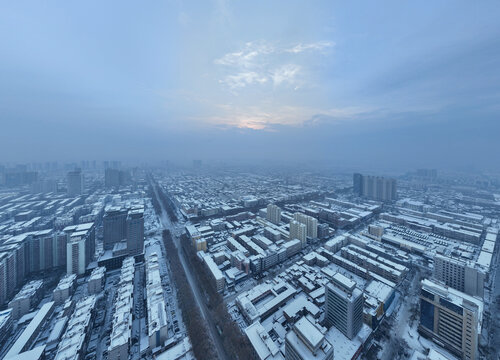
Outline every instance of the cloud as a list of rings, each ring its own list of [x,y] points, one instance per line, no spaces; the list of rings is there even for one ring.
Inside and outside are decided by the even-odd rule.
[[[229,66],[239,68],[246,68],[244,69],[254,68],[260,64],[256,61],[259,56],[272,53],[276,50],[271,46],[264,42],[247,42],[242,50],[226,54],[222,57],[214,61],[215,64],[220,65]]]
[[[244,46],[236,51],[230,52],[214,60],[214,64],[220,67],[223,73],[222,78],[219,83],[225,85],[232,91],[243,88],[249,85],[260,85],[271,84],[274,86],[289,86],[295,90],[301,88],[297,84],[297,78],[303,71],[307,73],[307,68],[319,59],[309,57],[299,56],[303,53],[308,52],[323,52],[325,49],[333,47],[335,44],[329,41],[322,41],[307,43],[301,43],[289,44],[285,46],[277,45],[264,41],[252,41],[244,44]]]
[[[344,122],[348,120],[369,118],[374,111],[373,109],[357,107],[353,107],[322,109],[307,107],[286,105],[262,104],[254,106],[237,106],[226,104],[215,105],[215,111],[216,115],[201,117],[197,117],[191,120],[200,121],[208,125],[216,126],[222,128],[235,128],[272,131],[276,131],[277,127],[306,127],[315,126],[327,123],[331,124]]]
[[[319,51],[336,46],[334,42],[326,41],[318,41],[320,42],[308,43],[305,44],[301,43],[296,45],[290,48],[284,50],[287,52],[295,54],[301,53],[305,51],[312,50]]]
[[[226,84],[232,89],[236,89],[245,87],[247,85],[256,83],[263,84],[268,81],[267,77],[258,74],[258,73],[251,71],[239,73],[235,75],[231,75],[227,76],[224,80],[220,80],[220,82]]]
[[[301,67],[295,64],[287,64],[277,69],[272,73],[272,77],[274,85],[279,85],[283,83],[294,84],[297,75],[300,71]]]

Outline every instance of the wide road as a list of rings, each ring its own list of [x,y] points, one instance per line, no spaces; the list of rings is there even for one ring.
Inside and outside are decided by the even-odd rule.
[[[226,353],[220,337],[212,317],[208,309],[204,298],[196,280],[189,266],[184,253],[182,250],[178,236],[178,229],[170,220],[165,209],[163,204],[159,201],[162,211],[160,218],[161,224],[165,230],[169,230],[172,236],[174,244],[177,250],[179,258],[190,286],[192,290],[197,304],[203,317],[207,323],[207,326],[219,357],[222,360],[230,360]],[[160,200],[155,185],[154,189],[157,199]],[[196,339],[191,339],[191,341],[196,341]]]

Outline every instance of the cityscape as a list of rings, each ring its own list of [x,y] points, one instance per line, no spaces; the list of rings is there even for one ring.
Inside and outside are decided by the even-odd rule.
[[[0,360],[500,360],[500,2],[455,0],[411,1],[262,0],[40,1],[26,0],[0,2],[0,350]]]
[[[251,174],[235,166],[214,166],[195,159],[189,167],[167,164],[144,168],[122,166],[121,161],[33,164],[1,168],[0,217],[0,355],[1,359],[163,359],[490,359],[500,344],[499,216],[500,212],[499,178],[440,174],[436,169],[419,169],[394,177],[353,173],[326,174],[254,169]]]

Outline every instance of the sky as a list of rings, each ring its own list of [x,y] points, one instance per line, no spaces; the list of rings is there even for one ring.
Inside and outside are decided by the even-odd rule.
[[[119,159],[136,161],[189,159],[244,161],[320,162],[354,168],[409,169],[419,167],[493,169],[500,167],[500,3],[496,1],[255,1],[25,1],[0,1],[0,160],[7,161],[87,160]]]

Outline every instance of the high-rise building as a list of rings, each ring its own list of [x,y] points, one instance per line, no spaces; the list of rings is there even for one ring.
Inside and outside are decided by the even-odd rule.
[[[0,305],[3,305],[10,296],[12,292],[9,292],[7,280],[7,272],[8,264],[7,266],[8,259],[7,259],[9,255],[8,253],[0,253]]]
[[[4,342],[11,333],[13,326],[12,309],[8,309],[0,311],[0,344],[4,344]]]
[[[84,184],[83,175],[80,169],[76,169],[76,170],[68,172],[67,177],[67,192],[69,196],[77,196],[82,194],[83,192],[83,188]]]
[[[362,175],[359,173],[354,173],[353,176],[353,192],[358,195],[361,196],[362,196],[363,192],[363,175]]]
[[[421,288],[420,301],[421,299],[419,332],[423,335],[430,338],[461,359],[470,360],[479,359],[478,348],[479,335],[481,331],[483,315],[483,302],[480,298],[471,296],[443,284],[435,280],[424,279],[421,284]]]
[[[417,169],[416,174],[419,177],[427,178],[429,179],[433,179],[437,178],[437,170],[435,169]]]
[[[113,248],[114,244],[115,244],[124,240],[127,238],[127,219],[128,209],[119,207],[112,207],[107,209],[103,217],[103,225],[104,249],[108,250]]]
[[[334,326],[351,340],[357,335],[363,324],[363,305],[364,301],[362,291],[357,287],[354,281],[339,273],[337,273],[332,277],[332,281],[326,285],[325,290],[326,297],[325,302],[326,313],[325,318],[327,326]]]
[[[307,234],[307,226],[293,219],[290,223],[290,234],[289,236],[290,240],[296,239],[300,240],[302,246],[303,248],[306,244]]]
[[[381,201],[391,201],[396,200],[397,196],[396,180],[388,178],[373,176],[362,175],[356,172],[353,176],[353,190],[355,194],[374,200]]]
[[[144,241],[144,211],[141,207],[141,209],[133,209],[129,211],[126,222],[127,232],[127,250],[130,255],[135,255],[143,253]]]
[[[473,296],[478,296],[482,298],[484,295],[484,286],[486,275],[481,268],[477,267],[475,263],[469,260],[455,258],[438,254],[434,256],[434,276],[436,279],[457,290]]]
[[[281,221],[281,210],[277,205],[273,204],[269,204],[267,207],[267,220],[277,225],[279,225]]]
[[[130,182],[130,173],[127,171],[111,168],[106,168],[105,171],[105,186],[106,188],[110,188],[117,187],[129,184]]]
[[[33,232],[27,240],[27,255],[29,267],[29,272],[35,272],[47,270],[59,266],[56,262],[57,258],[56,246],[58,245],[57,241],[57,237],[53,230],[50,229]]]
[[[303,317],[294,324],[293,329],[288,332],[285,337],[285,360],[306,360],[310,359],[325,360],[333,360],[334,356],[334,351],[333,347],[325,338],[325,337],[315,324],[311,323],[306,317]]]
[[[65,227],[64,232],[68,235],[66,247],[67,252],[66,256],[67,262],[66,264],[67,274],[83,275],[85,272],[88,265],[93,259],[95,252],[95,229],[94,222]]]
[[[313,239],[318,237],[317,236],[318,220],[315,218],[311,216],[300,213],[298,213],[298,212],[294,214],[294,220],[306,225],[307,229],[307,236]]]
[[[87,259],[85,257],[85,238],[80,236],[71,236],[67,243],[67,274],[76,274],[81,275],[85,273]]]
[[[135,255],[143,252],[144,236],[144,209],[142,206],[128,207],[121,207],[116,206],[107,208],[103,218],[104,249],[107,250],[113,249],[116,243],[127,242],[127,252],[131,255]]]

